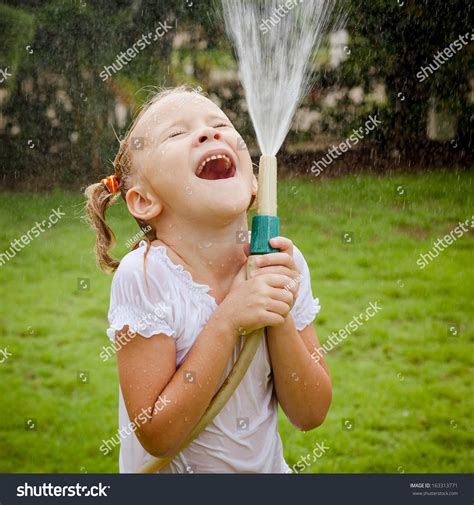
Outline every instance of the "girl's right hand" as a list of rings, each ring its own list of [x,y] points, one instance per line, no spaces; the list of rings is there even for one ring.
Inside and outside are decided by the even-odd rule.
[[[290,277],[280,274],[264,274],[242,281],[241,277],[246,271],[242,270],[238,275],[229,292],[219,306],[220,316],[228,318],[233,328],[239,335],[248,334],[260,328],[282,324],[287,316],[293,303],[293,295],[287,287],[292,281]]]

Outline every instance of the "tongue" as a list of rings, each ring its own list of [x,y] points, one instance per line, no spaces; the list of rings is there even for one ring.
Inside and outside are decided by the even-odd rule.
[[[208,161],[199,175],[199,177],[204,179],[213,180],[227,178],[231,176],[230,170],[227,167],[227,162],[221,158],[216,159]]]

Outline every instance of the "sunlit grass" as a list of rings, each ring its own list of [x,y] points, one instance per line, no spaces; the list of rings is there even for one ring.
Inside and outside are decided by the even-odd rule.
[[[378,301],[383,309],[326,356],[333,378],[333,404],[324,425],[308,433],[297,432],[281,413],[280,426],[287,461],[291,467],[313,450],[319,441],[330,447],[326,454],[305,469],[309,472],[472,472],[472,399],[473,235],[472,229],[422,271],[415,262],[420,253],[431,249],[433,241],[473,215],[473,179],[466,173],[437,173],[379,178],[363,175],[331,180],[288,180],[279,183],[279,208],[283,235],[290,237],[305,255],[312,273],[314,295],[319,297],[323,309],[315,322],[321,342],[345,325],[372,301]],[[11,355],[0,367],[0,472],[118,472],[118,449],[105,458],[98,450],[102,440],[114,435],[117,428],[117,376],[114,360],[103,363],[98,354],[108,342],[105,334],[111,277],[97,271],[92,252],[94,235],[81,220],[81,195],[56,192],[47,195],[9,194],[0,196],[0,253],[41,219],[46,219],[54,208],[60,207],[67,215],[1,267],[0,351],[6,347]],[[121,204],[112,210],[111,222],[118,238],[117,257],[126,253],[126,241],[137,232],[136,225]],[[457,337],[448,332],[452,324],[460,331]]]

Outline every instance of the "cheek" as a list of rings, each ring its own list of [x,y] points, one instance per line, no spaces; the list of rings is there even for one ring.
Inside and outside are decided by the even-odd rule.
[[[163,181],[163,183],[176,180],[177,178],[182,180],[183,177],[190,173],[187,147],[183,145],[179,146],[178,143],[171,145],[166,145],[155,149],[148,161],[148,170],[153,176],[153,178],[158,178]]]
[[[242,170],[246,175],[251,176],[253,173],[253,167],[251,158],[249,153],[247,149],[244,150],[246,151],[243,150],[237,153],[239,160],[240,166]]]

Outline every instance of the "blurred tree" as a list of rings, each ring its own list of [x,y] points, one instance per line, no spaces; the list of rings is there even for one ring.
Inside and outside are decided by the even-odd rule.
[[[163,85],[171,53],[173,36],[149,37],[149,44],[118,72],[104,81],[100,74],[104,68],[112,65],[120,54],[125,52],[145,34],[154,33],[160,21],[175,29],[176,14],[171,1],[152,2],[107,0],[94,4],[80,0],[55,0],[43,5],[39,2],[9,2],[23,7],[1,6],[10,18],[3,17],[5,25],[20,27],[19,23],[34,19],[36,31],[26,51],[25,44],[26,29],[11,29],[8,33],[24,33],[23,37],[9,38],[9,44],[13,49],[3,57],[10,68],[16,67],[15,78],[2,101],[0,139],[2,143],[1,167],[3,183],[15,184],[17,177],[28,180],[40,176],[51,184],[73,183],[77,187],[93,178],[97,179],[111,170],[103,161],[113,156],[117,146],[113,128],[120,129],[127,121],[117,121],[116,108],[120,104],[131,111],[141,100],[134,93],[141,83]],[[20,65],[17,56],[20,48],[23,56]]]
[[[455,41],[460,36],[471,32],[469,20],[472,13],[472,3],[467,0],[376,0],[351,0],[351,14],[348,19],[347,29],[352,36],[350,44],[351,55],[341,67],[341,81],[353,86],[362,84],[367,92],[374,81],[385,83],[388,103],[382,114],[384,119],[383,130],[385,140],[398,149],[403,157],[427,146],[427,120],[430,103],[443,103],[458,119],[458,144],[467,148],[471,142],[472,130],[469,126],[473,110],[468,96],[470,72],[472,72],[472,46],[464,45],[437,70],[423,80],[419,72],[433,62],[436,55]]]

